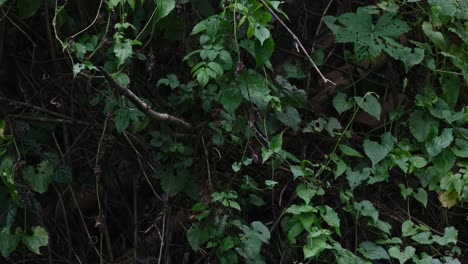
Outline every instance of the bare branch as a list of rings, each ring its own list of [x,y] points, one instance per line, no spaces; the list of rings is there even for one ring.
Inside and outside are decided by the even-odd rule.
[[[284,22],[268,5],[264,0],[260,0],[263,4],[269,11],[280,23],[289,33],[297,44],[301,50],[306,56],[312,65],[324,82],[325,83],[332,83],[333,85],[337,85],[334,82],[326,78],[319,69],[299,39],[292,31]]]
[[[138,106],[137,107],[147,115],[152,118],[158,120],[167,122],[183,127],[187,129],[191,129],[192,127],[190,124],[183,120],[168,114],[164,113],[160,113],[155,111],[150,108],[152,107],[147,104],[130,90],[119,83],[113,78],[113,76],[101,67],[98,68],[103,73],[106,80],[110,83],[112,87],[116,88],[119,92],[125,96]]]

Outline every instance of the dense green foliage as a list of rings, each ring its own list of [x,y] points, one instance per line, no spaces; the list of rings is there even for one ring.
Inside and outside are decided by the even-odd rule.
[[[370,1],[366,7],[359,1],[294,1],[242,0],[205,1],[189,0],[140,0],[78,1],[0,0],[4,45],[0,97],[0,197],[0,253],[10,263],[27,259],[40,263],[46,259],[31,254],[46,255],[51,264],[54,260],[75,263],[116,263],[125,258],[153,263],[376,263],[464,263],[468,257],[468,128],[468,2],[464,0],[406,0]]]

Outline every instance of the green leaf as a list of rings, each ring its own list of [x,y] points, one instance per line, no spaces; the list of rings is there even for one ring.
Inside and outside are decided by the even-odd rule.
[[[187,239],[190,245],[194,251],[198,251],[198,250],[202,244],[203,245],[209,238],[209,233],[205,230],[201,230],[197,223],[195,224],[190,227],[186,234],[187,234]]]
[[[263,44],[263,45],[258,42],[255,42],[254,51],[254,57],[256,61],[256,67],[258,67],[262,66],[269,60],[273,53],[275,47],[274,42],[272,37],[269,37]]]
[[[118,41],[114,46],[113,52],[114,52],[117,59],[117,67],[119,67],[125,63],[127,59],[131,57],[133,53],[132,48],[132,40],[128,39],[127,38],[124,42]]]
[[[342,152],[344,154],[348,156],[357,157],[363,158],[362,154],[361,154],[356,150],[353,148],[343,144],[339,144],[339,148]]]
[[[410,131],[415,138],[419,142],[424,142],[428,136],[437,134],[438,121],[433,118],[420,109],[416,109],[410,114],[409,121],[409,127]]]
[[[344,112],[352,108],[354,103],[353,102],[352,100],[347,99],[347,95],[343,93],[339,92],[338,92],[332,101],[333,106],[340,115]]]
[[[47,246],[49,237],[47,232],[43,227],[37,226],[35,226],[30,229],[34,232],[31,236],[26,235],[22,236],[22,242],[27,246],[30,251],[36,254],[40,254],[40,247],[42,247]]]
[[[53,170],[53,166],[48,160],[44,160],[35,167],[29,166],[23,169],[23,175],[24,179],[28,182],[33,190],[39,193],[43,193],[47,191],[49,183],[50,183],[54,174]]]
[[[85,65],[82,63],[77,63],[73,65],[73,77],[75,78],[81,71],[85,69]]]
[[[361,171],[357,170],[358,171],[353,171],[349,166],[348,169],[346,171],[346,177],[350,186],[352,190],[359,186],[362,183],[368,179],[369,179],[371,171],[371,169],[367,167],[362,169]]]
[[[310,203],[311,199],[315,196],[316,192],[317,191],[313,190],[303,183],[302,183],[297,186],[296,191],[297,195],[302,199],[303,199],[307,206]]]
[[[220,102],[223,107],[226,111],[230,113],[234,113],[241,103],[243,98],[238,88],[233,85],[229,85],[229,86],[222,90],[222,93],[220,98]]]
[[[327,224],[333,227],[338,228],[340,227],[340,219],[334,209],[326,205],[323,207],[325,208],[325,212],[323,214],[321,210],[321,215],[323,219],[327,222]]]
[[[291,107],[287,106],[289,107],[286,107],[285,111],[276,113],[276,117],[285,125],[291,128],[295,131],[299,131],[299,126],[301,122],[301,119],[298,112],[296,108]]]
[[[451,226],[452,227],[446,227],[444,230],[444,235],[443,237],[436,235],[433,236],[433,241],[437,243],[442,246],[443,246],[447,245],[451,243],[456,244],[457,242],[458,232],[455,228]]]
[[[338,43],[354,43],[354,51],[359,60],[360,59],[368,57],[373,58],[377,57],[386,46],[388,38],[396,38],[410,30],[409,26],[404,21],[394,18],[394,14],[388,12],[383,14],[378,20],[375,26],[372,22],[372,17],[369,11],[364,8],[358,8],[357,13],[347,13],[335,18],[328,16],[323,19],[325,23],[335,35],[335,41]]]
[[[447,43],[442,33],[438,31],[434,31],[431,23],[427,22],[423,22],[422,27],[424,33],[435,45],[437,47],[440,49],[445,50],[447,46]]]
[[[120,133],[121,133],[129,126],[130,120],[130,110],[126,108],[120,108],[114,112],[114,121],[116,130]]]
[[[455,140],[455,144],[451,149],[451,150],[457,157],[464,158],[468,158],[468,139],[458,138]],[[453,164],[452,165],[453,167]]]
[[[413,193],[413,197],[422,204],[423,204],[425,208],[427,206],[428,198],[427,192],[422,188],[418,188],[418,192],[417,193]]]
[[[326,241],[324,238],[320,237],[319,238],[315,238],[309,239],[309,243],[305,245],[304,244],[303,250],[304,258],[306,259],[311,258],[316,256],[321,252],[326,249],[330,249],[331,247]]]
[[[303,204],[299,205],[294,204],[287,208],[286,213],[290,213],[296,215],[298,215],[304,213],[317,212],[317,209],[313,207],[310,205]]]
[[[384,259],[388,260],[391,258],[390,257],[386,251],[382,246],[377,245],[372,242],[366,241],[360,243],[358,250],[364,257],[371,260]]]
[[[265,180],[265,185],[269,188],[271,189],[279,183],[273,180]]]
[[[442,131],[441,135],[433,138],[429,141],[426,141],[425,146],[428,153],[430,157],[433,157],[437,155],[443,150],[449,146],[452,142],[453,141],[452,128],[446,128]]]
[[[414,223],[410,220],[406,220],[402,225],[402,236],[405,237],[411,236],[417,233],[419,231],[414,227]]]
[[[0,233],[0,251],[3,257],[7,257],[18,247],[19,243],[21,240],[21,236],[17,230],[16,234],[11,234],[10,229],[11,228],[6,227],[2,228],[2,229]]]
[[[17,4],[20,17],[27,18],[32,16],[36,14],[36,13],[43,4],[43,0],[18,0],[18,2]]]
[[[241,74],[237,76],[236,80],[239,82],[239,87],[244,98],[253,103],[258,107],[260,111],[264,111],[271,97],[269,93],[270,93],[265,78],[253,71],[249,70],[250,71],[245,71]]]
[[[360,214],[364,216],[370,217],[374,222],[377,222],[378,220],[379,213],[377,209],[375,208],[371,202],[367,200],[364,200],[360,202],[359,203],[355,202],[353,204],[354,209]]]
[[[115,80],[124,87],[128,87],[128,86],[130,83],[130,79],[128,75],[122,72],[119,72],[114,75]]]
[[[285,132],[281,132],[281,133],[277,135],[272,139],[271,140],[269,146],[271,150],[275,153],[278,153],[281,149],[282,151],[283,133]]]
[[[167,16],[175,7],[175,0],[156,0],[158,11],[157,18],[156,16],[156,21],[158,21]]]
[[[367,93],[364,97],[364,98],[358,96],[354,97],[355,100],[359,107],[366,112],[377,119],[378,120],[380,120],[381,112],[381,106],[376,97],[371,93]]]
[[[207,71],[206,72],[206,68],[203,69],[205,70],[200,70],[196,76],[197,80],[201,87],[205,87],[207,85],[210,78],[210,77]]]
[[[398,259],[400,264],[403,264],[410,259],[411,259],[416,252],[416,250],[414,247],[410,246],[405,247],[405,251],[401,252],[399,247],[397,246],[392,246],[388,251],[389,255],[394,258]]]
[[[369,157],[374,167],[378,162],[379,162],[385,158],[393,148],[396,141],[396,138],[393,137],[390,132],[387,132],[382,135],[382,144],[372,141],[365,139],[363,145],[365,154]]]
[[[450,108],[454,108],[458,101],[460,87],[462,87],[460,81],[459,77],[457,75],[453,74],[442,73],[440,78],[440,82],[443,94],[443,99],[446,101]]]
[[[426,231],[427,232],[422,232],[415,235],[411,236],[411,239],[421,244],[426,245],[432,244],[431,233]]]
[[[271,36],[270,32],[266,27],[259,24],[258,23],[255,27],[254,35],[259,41],[261,46],[263,46],[264,42]]]

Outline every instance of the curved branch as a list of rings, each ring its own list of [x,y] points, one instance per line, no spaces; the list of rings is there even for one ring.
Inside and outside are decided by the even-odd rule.
[[[144,113],[151,118],[162,121],[171,123],[182,127],[187,129],[191,129],[192,127],[190,124],[183,120],[168,114],[164,113],[160,113],[155,111],[151,109],[151,106],[146,103],[136,95],[132,91],[127,88],[123,86],[114,79],[113,76],[101,67],[98,67],[100,71],[104,74],[105,79],[109,82],[111,86],[115,88],[122,94],[132,101]]]

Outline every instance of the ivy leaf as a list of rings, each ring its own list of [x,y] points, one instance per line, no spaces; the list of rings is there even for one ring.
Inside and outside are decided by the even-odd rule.
[[[270,144],[270,148],[274,153],[278,153],[281,149],[282,151],[283,134],[285,132],[282,132],[276,136],[271,140],[269,146]]]
[[[418,188],[418,192],[413,193],[413,197],[422,204],[423,204],[425,208],[427,206],[428,198],[427,192],[422,188]]]
[[[114,121],[116,130],[120,133],[121,133],[129,126],[130,120],[130,110],[126,108],[120,108],[114,112]]]
[[[258,106],[260,111],[264,111],[266,109],[267,103],[271,100],[270,91],[268,88],[264,78],[252,71],[246,71],[241,74],[236,78],[238,81],[240,90],[244,98]]]
[[[156,20],[157,21],[158,21],[167,16],[175,7],[175,0],[156,0],[158,10],[158,14]]]
[[[303,199],[307,206],[310,203],[311,199],[315,196],[316,192],[317,191],[313,190],[306,185],[302,183],[297,186],[296,191],[297,195],[302,199]]]
[[[256,67],[258,67],[262,66],[269,60],[273,53],[275,46],[272,37],[269,37],[262,45],[258,42],[255,42],[254,51],[254,57],[256,61]]]
[[[414,247],[410,246],[405,247],[405,251],[401,252],[399,247],[397,246],[392,246],[388,251],[389,255],[394,258],[398,259],[400,264],[403,264],[410,259],[411,259],[416,252],[416,250]]]
[[[344,112],[352,108],[353,107],[353,103],[352,101],[347,99],[347,95],[343,93],[339,92],[338,92],[332,101],[333,106],[340,115]]]
[[[366,139],[363,144],[364,150],[366,154],[370,159],[374,167],[378,162],[379,162],[384,159],[393,148],[396,140],[389,132],[386,132],[386,133],[382,135],[382,144],[372,141]]]
[[[437,155],[444,149],[448,147],[452,142],[453,141],[452,128],[445,128],[442,132],[440,136],[435,137],[425,143],[426,149],[430,157],[433,157]]]
[[[341,144],[339,144],[339,148],[342,152],[344,154],[348,156],[357,157],[358,157],[362,158],[363,156],[358,151],[351,147],[347,145]]]
[[[18,231],[14,234],[11,234],[10,229],[9,227],[3,227],[0,233],[0,251],[3,257],[7,257],[18,247],[19,243],[21,240],[21,236]]]
[[[284,124],[289,127],[291,127],[294,131],[298,131],[300,123],[301,123],[301,119],[298,112],[296,108],[290,107],[289,106],[282,112],[278,112],[276,113],[276,117]]]
[[[380,120],[381,112],[381,106],[379,102],[375,96],[371,93],[367,93],[364,97],[364,98],[358,96],[354,97],[355,100],[359,107],[369,114],[374,117],[378,120]]]
[[[382,246],[379,246],[372,242],[366,241],[360,243],[358,250],[364,257],[371,260],[384,259],[388,260],[391,258],[390,257],[386,251]]]
[[[17,4],[20,17],[26,18],[35,15],[36,13],[43,4],[43,0],[18,0],[18,2]]]
[[[440,82],[443,94],[443,97],[449,106],[449,107],[453,109],[457,103],[458,102],[459,92],[460,87],[462,87],[460,81],[459,77],[457,75],[453,74],[442,73],[440,78]]]
[[[451,243],[455,244],[457,243],[458,231],[453,227],[446,227],[444,230],[444,235],[443,237],[436,235],[433,236],[433,241],[443,246],[447,245]]]
[[[203,245],[209,238],[209,232],[206,231],[208,230],[201,230],[198,224],[196,224],[191,226],[189,230],[187,232],[187,239],[190,245],[194,251],[198,251],[198,250],[202,244]]]
[[[113,50],[117,59],[117,67],[119,67],[125,63],[127,59],[131,57],[133,52],[132,49],[132,40],[128,39],[127,38],[124,42],[120,41],[116,42],[116,43]]]
[[[48,160],[44,160],[35,167],[29,166],[23,169],[23,176],[30,185],[33,190],[39,193],[43,193],[47,191],[49,183],[50,183],[54,174],[52,164]]]
[[[458,138],[455,140],[455,144],[451,149],[451,150],[457,157],[464,158],[468,158],[468,139]]]
[[[409,121],[409,128],[411,133],[418,142],[424,142],[429,135],[433,135],[437,133],[438,121],[433,118],[420,109],[416,109],[410,114]]]
[[[371,202],[367,200],[364,200],[360,202],[359,203],[355,202],[353,204],[354,209],[361,215],[370,217],[374,222],[377,222],[378,220],[379,213],[377,209],[375,208]]]
[[[226,111],[230,113],[234,113],[237,108],[238,108],[242,101],[242,96],[238,88],[232,85],[229,85],[229,86],[222,90],[222,93],[220,98],[220,102],[223,107]]]
[[[266,27],[259,24],[258,23],[255,27],[254,35],[259,41],[261,46],[263,46],[264,42],[271,36],[270,32]]]
[[[306,259],[311,258],[316,256],[321,252],[326,249],[330,249],[331,247],[322,236],[317,238],[309,238],[309,243],[303,246],[303,250],[304,258]]]
[[[49,237],[47,232],[43,227],[37,226],[35,226],[31,229],[34,233],[30,236],[26,235],[22,236],[22,242],[27,246],[30,251],[36,254],[40,254],[40,247],[47,246]]]
[[[362,169],[361,171],[353,171],[352,169],[348,167],[348,169],[346,171],[346,177],[350,186],[352,190],[356,188],[358,186],[363,182],[366,181],[370,176],[371,170],[372,169],[367,167]]]
[[[431,232],[425,231],[427,232],[422,232],[415,235],[411,236],[411,239],[421,244],[426,245],[432,244],[433,240],[432,242],[431,235],[432,235]]]
[[[324,207],[324,212],[321,211],[321,215],[322,217],[327,223],[329,225],[336,228],[339,232],[340,223],[340,219],[334,209],[326,205]]]

